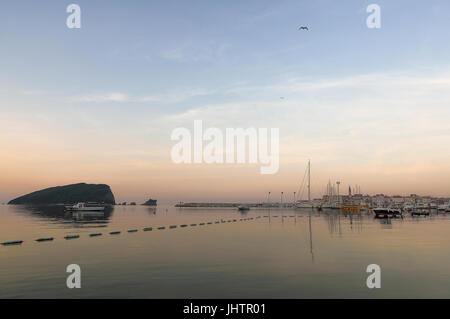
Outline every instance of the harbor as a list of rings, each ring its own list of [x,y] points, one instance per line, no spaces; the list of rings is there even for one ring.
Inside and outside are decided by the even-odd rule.
[[[266,194],[266,201],[256,202],[180,202],[174,205],[178,208],[233,208],[238,209],[244,206],[250,209],[309,209],[321,211],[327,209],[358,213],[363,212],[372,212],[375,217],[386,216],[400,216],[404,214],[410,214],[413,216],[428,216],[432,210],[438,213],[445,213],[450,212],[450,198],[446,197],[437,197],[414,194],[404,195],[366,194],[362,194],[360,185],[348,185],[348,190],[347,194],[342,194],[341,189],[342,181],[337,181],[333,183],[329,180],[326,186],[324,195],[320,198],[311,199],[311,163],[309,160],[298,190],[299,191],[287,192],[282,191],[276,194],[270,191]],[[286,200],[287,194],[292,194],[291,201]],[[279,201],[272,200],[276,195],[279,199]]]

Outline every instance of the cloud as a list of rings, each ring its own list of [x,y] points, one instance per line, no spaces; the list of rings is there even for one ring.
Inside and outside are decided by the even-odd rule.
[[[129,101],[129,97],[125,94],[118,92],[111,92],[113,93],[109,93],[100,95],[87,95],[78,97],[74,100],[76,100],[84,102],[93,102],[97,103],[110,102],[125,102]]]
[[[126,102],[141,103],[161,103],[165,104],[178,103],[193,98],[207,95],[215,93],[209,90],[198,88],[185,88],[183,89],[179,89],[164,94],[148,95],[144,95],[140,96],[136,95],[132,95],[120,92],[114,92],[99,94],[83,95],[71,99],[79,102],[103,103],[108,102],[113,102],[122,103]]]
[[[168,49],[161,51],[160,56],[163,59],[168,61],[181,63],[184,62],[208,62],[219,61],[223,59],[225,55],[227,50],[232,46],[227,43],[221,43],[211,42],[206,44],[202,43],[195,43],[191,41],[187,41],[177,47]]]
[[[193,120],[203,120],[204,127],[216,127],[220,128],[233,127],[276,127],[280,129],[282,160],[286,162],[296,161],[303,156],[315,158],[325,162],[333,161],[342,165],[369,165],[369,163],[396,163],[396,165],[417,165],[426,161],[450,159],[450,150],[442,147],[450,142],[450,128],[447,123],[450,116],[450,94],[450,73],[442,72],[438,74],[409,74],[385,73],[367,74],[322,80],[291,79],[270,85],[233,87],[227,91],[238,95],[233,102],[212,102],[175,113],[170,113],[158,118],[156,125],[163,129],[181,127],[192,128]]]

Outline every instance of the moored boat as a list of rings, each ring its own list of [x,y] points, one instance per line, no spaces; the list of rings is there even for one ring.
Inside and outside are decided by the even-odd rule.
[[[418,209],[420,210],[415,210],[411,212],[411,216],[428,216],[430,215],[430,211],[425,209]]]
[[[386,218],[403,217],[401,209],[395,208],[390,208],[378,207],[380,208],[375,208],[372,210],[375,215],[376,218]]]
[[[69,211],[103,211],[105,208],[105,206],[103,206],[97,203],[88,203],[80,202],[75,205],[71,206],[65,206],[65,209]]]

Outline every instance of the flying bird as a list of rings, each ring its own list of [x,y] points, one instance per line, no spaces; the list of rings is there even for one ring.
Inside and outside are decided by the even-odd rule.
[[[300,30],[309,30],[308,27],[304,26],[300,26],[299,29]]]

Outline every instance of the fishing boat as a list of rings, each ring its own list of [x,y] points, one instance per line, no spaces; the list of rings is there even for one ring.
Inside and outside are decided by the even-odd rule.
[[[65,206],[65,209],[68,211],[103,211],[105,208],[105,206],[103,206],[97,203],[89,203],[80,202],[75,205],[71,206]]]
[[[239,211],[246,211],[250,210],[250,207],[247,205],[239,205],[238,208]]]

